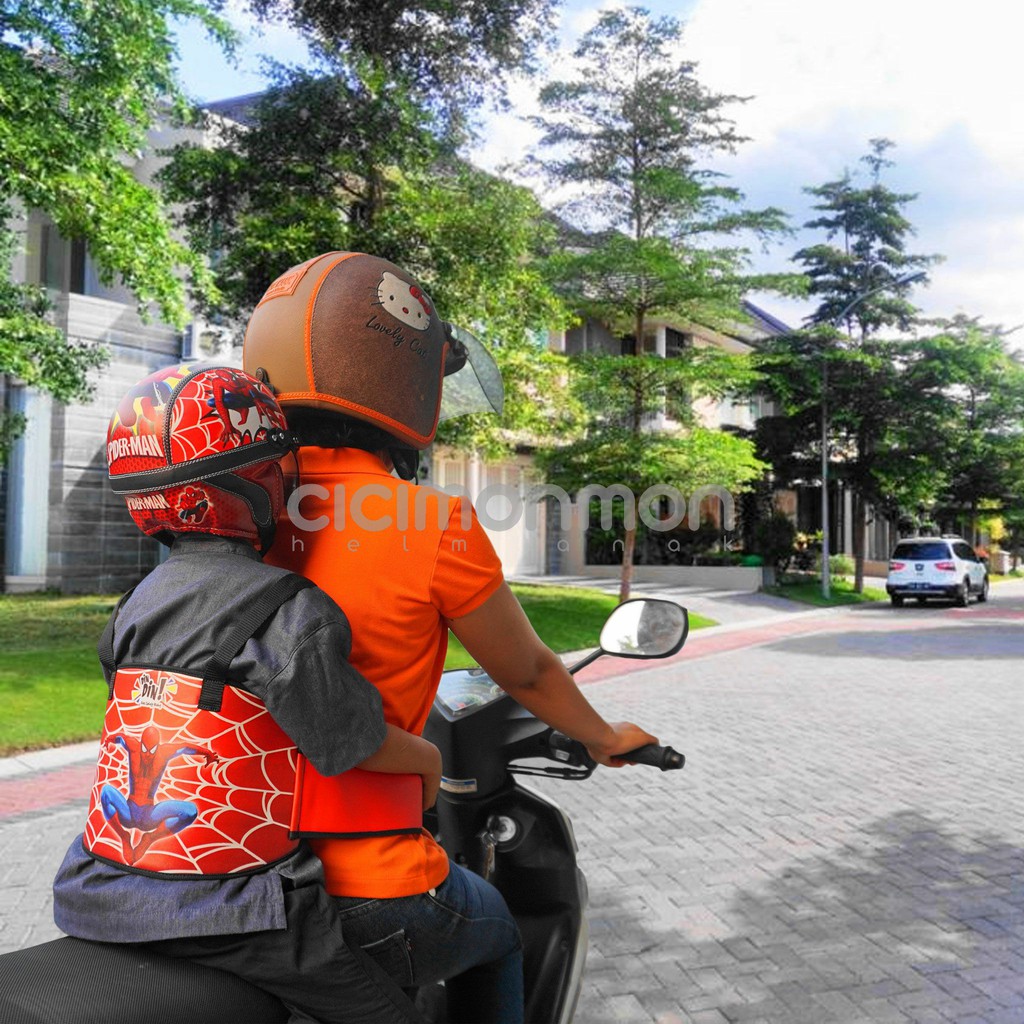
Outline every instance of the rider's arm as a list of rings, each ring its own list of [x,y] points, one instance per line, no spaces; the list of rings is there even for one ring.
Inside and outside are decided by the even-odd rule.
[[[597,762],[616,767],[624,763],[613,756],[655,742],[656,738],[632,723],[608,723],[587,701],[558,657],[540,640],[509,587],[503,583],[482,605],[465,615],[448,621],[450,628],[466,649],[496,683],[516,700],[548,725],[583,743]]]
[[[424,809],[433,806],[439,789],[441,774],[441,755],[437,747],[427,740],[387,723],[385,741],[376,752],[356,766],[365,770],[386,773],[399,773],[417,774],[423,776]]]

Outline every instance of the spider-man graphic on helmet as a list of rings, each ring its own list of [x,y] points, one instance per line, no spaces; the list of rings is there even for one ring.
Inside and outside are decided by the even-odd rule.
[[[109,476],[114,490],[124,496],[133,519],[142,531],[167,543],[175,533],[193,531],[248,539],[265,549],[269,544],[285,497],[279,461],[290,448],[286,420],[272,392],[258,380],[235,367],[183,365],[160,370],[134,385],[120,402],[109,426],[107,449]]]

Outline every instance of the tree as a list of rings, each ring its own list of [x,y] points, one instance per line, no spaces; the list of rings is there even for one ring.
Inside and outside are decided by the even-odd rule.
[[[263,18],[277,20],[285,18],[310,38],[317,51],[336,63],[350,66],[368,57],[394,81],[403,81],[420,101],[425,102],[452,126],[463,127],[466,112],[479,104],[486,95],[500,94],[508,73],[532,69],[534,52],[551,31],[551,15],[559,0],[428,0],[418,3],[401,3],[391,0],[250,0],[250,7]]]
[[[862,161],[869,167],[869,182],[859,188],[851,174],[805,191],[821,200],[814,207],[823,214],[804,226],[825,232],[825,241],[799,250],[794,257],[808,278],[810,293],[821,300],[808,322],[812,330],[778,340],[766,350],[760,364],[772,381],[772,388],[794,415],[816,408],[820,425],[822,400],[827,402],[830,449],[843,453],[835,469],[854,494],[853,537],[857,591],[863,588],[866,520],[869,506],[892,507],[894,495],[885,487],[901,478],[899,474],[882,470],[892,457],[883,440],[921,411],[921,394],[913,389],[904,370],[905,345],[879,336],[885,327],[905,331],[914,324],[916,310],[907,298],[912,284],[905,277],[936,263],[938,256],[909,254],[905,247],[914,230],[902,211],[915,195],[894,192],[881,182],[882,171],[892,163],[884,156],[893,143],[877,138]],[[834,328],[839,324],[846,328],[845,338]],[[809,427],[815,418],[804,416]],[[816,443],[807,437],[806,448]]]
[[[504,424],[480,416],[443,427],[441,439],[460,448],[480,447],[490,457],[509,450],[515,430],[533,435],[565,427],[565,413],[555,400],[564,376],[535,333],[566,316],[540,271],[536,255],[550,229],[535,198],[525,189],[479,171],[454,157],[432,131],[434,123],[406,90],[365,63],[356,71],[320,77],[304,71],[281,70],[277,86],[254,104],[244,125],[224,126],[221,146],[212,150],[191,146],[177,148],[162,177],[168,198],[181,206],[181,222],[195,251],[211,260],[217,293],[202,305],[205,316],[234,327],[237,335],[270,281],[316,253],[338,249],[370,252],[399,264],[419,279],[446,318],[475,330],[494,350],[503,370],[508,397]]]
[[[949,320],[932,321],[939,333],[921,339],[915,344],[916,356],[909,370],[912,387],[930,398],[928,412],[914,421],[911,439],[930,465],[939,484],[934,504],[937,518],[950,524],[958,523],[972,540],[976,540],[977,519],[983,506],[998,515],[1011,510],[1020,503],[1020,467],[1024,462],[1024,364],[1019,354],[1009,350],[1005,333],[1000,328],[982,324],[978,318],[960,314]]]
[[[441,147],[431,130],[432,121],[401,87],[365,61],[358,68],[326,74],[277,66],[274,86],[255,100],[243,123],[220,123],[216,147],[185,144],[176,147],[159,177],[167,200],[179,206],[178,219],[197,258],[210,260],[216,290],[199,298],[200,310],[212,320],[243,322],[269,283],[283,271],[316,253],[336,249],[366,250],[400,263],[405,249],[391,226],[382,229],[378,216],[398,193],[398,169],[419,180],[440,157]]]
[[[11,374],[28,386],[45,390],[62,402],[88,398],[90,391],[87,374],[106,360],[102,350],[70,344],[64,332],[49,321],[50,305],[43,288],[12,283],[11,264],[16,237],[11,231],[0,232],[0,373]],[[12,445],[25,428],[24,417],[0,408],[0,466],[6,462]],[[0,205],[0,224],[6,220],[7,212]]]
[[[767,466],[755,458],[752,443],[733,434],[700,426],[688,400],[701,397],[718,397],[751,386],[753,377],[744,361],[712,349],[690,350],[683,356],[669,360],[647,355],[626,358],[594,355],[576,357],[569,361],[571,388],[586,420],[581,437],[566,443],[547,445],[538,458],[547,480],[573,494],[592,484],[601,487],[625,484],[638,499],[651,487],[669,487],[687,496],[709,485],[734,492],[762,475]],[[628,599],[631,587],[633,559],[639,528],[630,511],[624,509],[623,528],[624,535],[620,600]],[[678,403],[675,414],[681,420],[673,427],[654,432],[643,429],[644,418],[663,411],[669,401],[685,394],[687,401]],[[700,522],[686,522],[691,531],[699,528]]]
[[[225,45],[231,38],[226,25],[198,0],[111,0],[101,5],[85,0],[43,4],[22,0],[2,0],[0,7],[0,153],[0,202],[18,201],[48,213],[64,237],[84,240],[106,284],[118,275],[144,305],[154,301],[166,320],[182,325],[186,318],[179,268],[185,265],[201,278],[202,271],[187,249],[174,239],[158,194],[134,178],[129,167],[132,155],[147,146],[147,133],[157,118],[186,109],[173,67],[175,52],[168,19],[197,19]]]
[[[775,208],[753,211],[741,209],[742,194],[700,163],[716,153],[733,151],[742,140],[724,109],[743,98],[709,92],[696,78],[696,65],[672,56],[682,39],[682,25],[672,17],[653,19],[642,7],[604,12],[595,26],[583,36],[574,54],[580,70],[573,80],[548,83],[539,94],[544,115],[534,121],[544,131],[539,144],[554,154],[535,163],[541,174],[555,186],[572,188],[576,194],[560,205],[560,213],[589,235],[577,235],[571,251],[552,259],[552,272],[570,297],[633,337],[634,352],[641,350],[645,319],[656,314],[672,314],[712,325],[736,322],[742,291],[755,286],[799,287],[798,278],[782,275],[756,277],[745,274],[748,251],[740,245],[724,246],[720,240],[751,235],[765,241],[784,229],[785,215]]]
[[[28,0],[0,0],[0,247],[0,374],[11,374],[66,401],[88,395],[87,371],[102,362],[100,355],[72,347],[48,320],[49,306],[40,289],[9,285],[11,260],[18,239],[6,228],[13,207],[36,208],[46,213],[66,238],[84,240],[105,284],[119,277],[144,307],[153,302],[165,320],[181,326],[186,318],[180,267],[189,265],[200,287],[206,284],[202,266],[174,237],[158,195],[131,174],[132,157],[146,145],[147,132],[157,118],[185,107],[173,67],[175,53],[168,19],[197,19],[226,46],[231,40],[225,24],[204,4],[191,0],[111,0],[101,5],[84,0],[39,3]],[[8,415],[0,418],[0,456],[23,426]]]
[[[582,315],[604,321],[625,338],[634,359],[644,351],[646,324],[654,316],[721,326],[741,320],[740,299],[747,287],[796,287],[792,276],[755,276],[747,273],[748,251],[735,240],[747,235],[765,240],[784,228],[784,214],[773,208],[757,211],[742,210],[742,194],[702,165],[712,154],[731,151],[742,141],[725,109],[742,98],[710,92],[697,80],[695,64],[673,56],[682,36],[682,25],[672,17],[654,18],[643,8],[605,11],[575,49],[578,72],[572,80],[552,82],[541,90],[541,146],[553,154],[535,165],[551,184],[574,193],[558,210],[575,227],[548,263],[549,273],[570,306]],[[624,364],[593,379],[609,379],[617,372],[652,381],[650,387],[633,387],[630,412],[620,419],[631,440],[606,433],[604,405],[618,400],[611,392],[595,400],[589,443],[600,444],[600,437],[643,462],[643,452],[661,443],[642,428],[648,394],[671,396],[676,372],[671,360],[644,361],[635,376]],[[628,595],[633,538],[627,533],[623,564],[622,596]]]

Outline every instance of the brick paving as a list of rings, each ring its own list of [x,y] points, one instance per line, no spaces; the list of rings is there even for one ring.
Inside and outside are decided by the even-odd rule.
[[[587,695],[609,716],[636,719],[688,754],[684,771],[664,774],[645,769],[601,770],[587,783],[542,782],[572,816],[591,893],[591,947],[577,1020],[583,1024],[813,1024],[879,1022],[1021,1024],[1024,1019],[1024,747],[1018,734],[1024,718],[1022,589],[995,588],[993,603],[964,610],[875,608],[801,619],[800,630],[778,622],[775,637],[753,636],[735,649],[713,649],[727,634],[694,640],[690,655],[668,665],[637,664],[627,674],[591,680]],[[86,803],[73,792],[70,768],[0,779],[0,888],[0,951],[50,938],[48,884],[67,843],[80,827]]]

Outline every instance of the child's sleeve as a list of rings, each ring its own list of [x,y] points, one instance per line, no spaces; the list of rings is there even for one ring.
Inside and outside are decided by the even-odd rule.
[[[357,765],[379,749],[386,735],[380,693],[348,661],[346,656],[351,646],[351,634],[347,621],[334,603],[321,592],[304,591],[297,599],[316,593],[335,614],[321,615],[303,631],[298,642],[293,641],[290,656],[280,670],[264,684],[260,695],[275,720],[322,775],[334,775]]]

